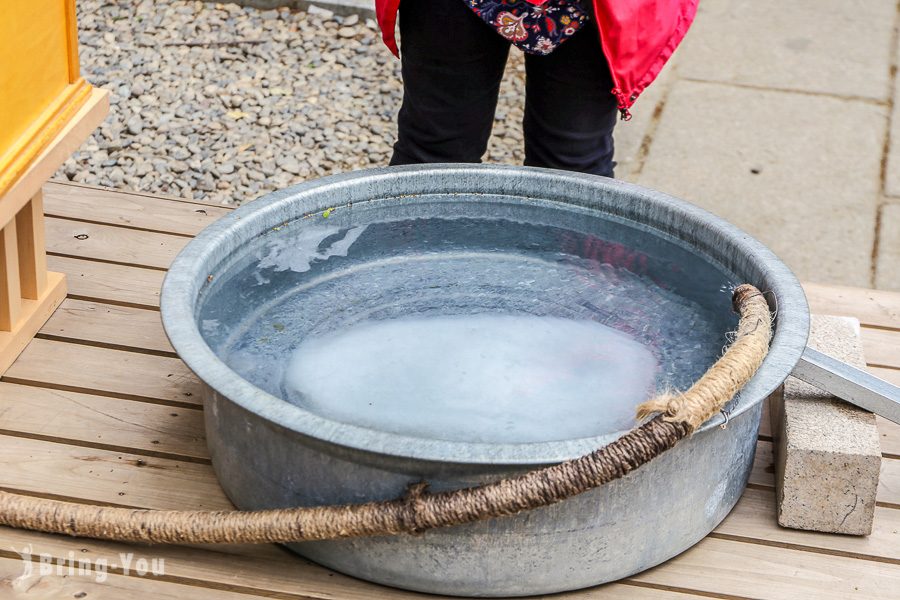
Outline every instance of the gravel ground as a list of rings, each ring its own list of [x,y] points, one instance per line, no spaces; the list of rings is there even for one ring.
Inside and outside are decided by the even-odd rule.
[[[353,16],[340,18],[323,9],[306,12],[283,10],[262,11],[230,4],[141,0],[78,0],[82,74],[91,82],[111,91],[111,115],[75,155],[64,164],[56,178],[98,185],[235,204],[310,178],[387,163],[396,134],[395,117],[403,94],[398,62],[382,44],[376,23]],[[521,128],[524,70],[520,53],[513,50],[503,87],[487,161],[522,163]]]

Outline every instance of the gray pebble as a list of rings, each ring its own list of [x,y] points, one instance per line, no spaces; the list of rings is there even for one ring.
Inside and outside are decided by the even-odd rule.
[[[143,130],[144,125],[140,115],[136,114],[130,117],[126,123],[126,127],[128,132],[133,135],[140,135]]]
[[[332,19],[334,15],[333,11],[314,5],[311,5],[307,10],[308,14],[317,16],[324,20]]]
[[[285,171],[292,174],[299,174],[301,166],[298,160],[292,156],[282,156],[276,159],[276,164]]]

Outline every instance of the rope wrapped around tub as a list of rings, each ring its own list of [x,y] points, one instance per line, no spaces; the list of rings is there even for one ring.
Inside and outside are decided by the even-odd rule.
[[[582,457],[488,484],[446,492],[428,493],[426,482],[412,486],[404,497],[389,501],[337,506],[309,507],[255,511],[178,511],[133,509],[79,504],[0,492],[0,524],[28,530],[118,541],[184,544],[211,543],[280,543],[419,532],[515,514],[553,504],[618,479],[668,450],[718,412],[756,372],[766,356],[771,335],[771,315],[763,294],[746,283],[735,290],[732,304],[741,317],[736,338],[720,359],[684,394],[665,394],[639,406],[638,418],[657,415],[606,446]]]

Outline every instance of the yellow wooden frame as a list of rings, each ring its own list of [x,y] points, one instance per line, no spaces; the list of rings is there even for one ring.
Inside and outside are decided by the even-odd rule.
[[[44,229],[42,185],[101,122],[108,112],[108,92],[92,88],[79,74],[75,0],[57,0],[60,4],[47,1],[47,22],[37,18],[24,23],[8,22],[6,34],[13,34],[20,25],[36,37],[23,34],[5,47],[8,53],[0,57],[0,69],[4,63],[17,67],[6,80],[11,86],[5,108],[12,109],[7,120],[12,126],[0,149],[0,376],[4,373],[66,296],[65,276],[47,271]],[[35,60],[16,63],[18,46],[34,48],[44,40],[40,35],[47,35],[49,52],[57,62],[47,66],[47,73],[38,72],[35,81],[41,82],[32,98],[30,88],[23,94],[23,81]],[[38,8],[29,7],[37,17],[45,16]],[[21,0],[0,0],[0,2],[17,2]]]
[[[65,26],[67,53],[68,83],[56,97],[50,100],[37,119],[31,122],[28,127],[8,149],[0,148],[0,198],[7,192],[15,180],[23,174],[38,156],[73,117],[90,96],[91,86],[80,76],[75,5],[75,0],[63,0],[65,4]]]

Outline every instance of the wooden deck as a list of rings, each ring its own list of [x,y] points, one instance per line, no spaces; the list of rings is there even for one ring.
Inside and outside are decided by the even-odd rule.
[[[0,382],[0,489],[31,495],[100,504],[145,508],[222,509],[231,506],[216,483],[204,442],[199,383],[174,353],[161,328],[158,310],[159,288],[169,262],[194,234],[229,209],[218,206],[50,182],[44,189],[50,269],[68,274],[69,296]],[[881,420],[883,464],[874,531],[867,539],[781,529],[775,522],[771,443],[765,418],[750,486],[732,514],[701,543],[668,563],[618,583],[557,597],[562,598],[672,600],[700,597],[788,599],[900,599],[900,427]],[[75,598],[281,598],[427,598],[358,581],[313,565],[275,546],[208,548],[151,547],[98,542],[0,528],[0,597]],[[865,352],[872,371],[900,385],[900,294],[808,284],[807,289],[814,312],[856,316],[862,321]],[[110,568],[104,582],[97,575],[56,573],[41,576],[36,562],[32,576],[23,578],[23,563],[16,551],[30,546],[35,562],[42,552],[64,561],[107,559]],[[132,570],[139,557],[164,559],[165,575],[140,577]],[[126,575],[128,553],[134,562]]]

